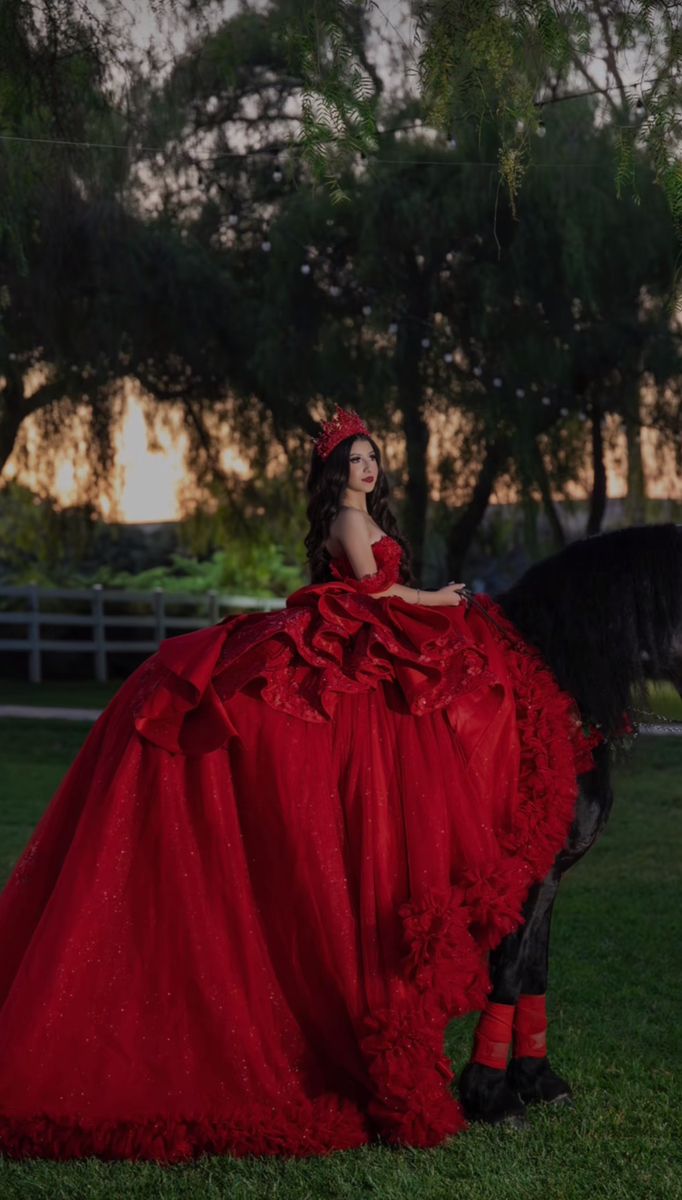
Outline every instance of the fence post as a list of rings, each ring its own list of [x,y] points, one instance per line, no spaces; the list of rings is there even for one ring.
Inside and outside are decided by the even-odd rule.
[[[208,598],[208,612],[209,624],[212,625],[217,624],[219,619],[218,594],[215,589],[210,589],[207,594]]]
[[[93,637],[94,647],[95,677],[98,682],[106,682],[108,677],[104,615],[104,604],[101,584],[94,584],[92,590]]]
[[[165,618],[165,596],[164,589],[160,587],[155,587],[154,592],[155,639],[157,643],[157,648],[164,639],[166,635]]]
[[[36,585],[30,585],[29,590],[29,602],[30,606],[29,629],[29,679],[31,683],[42,683],[40,633],[40,595]]]

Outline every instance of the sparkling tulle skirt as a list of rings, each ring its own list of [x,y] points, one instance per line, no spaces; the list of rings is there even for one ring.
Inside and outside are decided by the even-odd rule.
[[[374,600],[336,584],[301,589],[281,613],[241,617],[168,641],[130,677],[100,717],[40,822],[0,899],[0,1151],[11,1156],[138,1158],[179,1161],[205,1153],[311,1155],[382,1140],[395,1145],[433,1146],[464,1126],[443,1046],[449,1020],[482,1006],[488,991],[487,951],[519,924],[527,890],[546,874],[571,825],[579,772],[591,766],[591,754],[572,702],[488,597],[482,600],[511,640],[480,613],[462,608],[416,610],[399,600]]]

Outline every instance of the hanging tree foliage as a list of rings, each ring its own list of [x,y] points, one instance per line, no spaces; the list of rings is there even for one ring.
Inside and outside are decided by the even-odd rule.
[[[381,144],[379,89],[360,52],[360,29],[373,18],[395,29],[417,78],[425,120],[451,141],[464,123],[479,127],[492,116],[498,131],[497,161],[500,180],[506,188],[514,211],[533,153],[534,137],[544,135],[543,110],[548,106],[588,93],[602,96],[605,116],[616,129],[618,151],[615,184],[619,196],[626,187],[637,193],[636,147],[645,148],[667,197],[678,231],[682,236],[682,162],[679,149],[682,120],[680,74],[682,63],[682,7],[674,0],[630,0],[626,5],[600,0],[419,0],[404,5],[402,15],[412,17],[407,37],[398,27],[400,5],[387,10],[382,0],[318,0],[300,5],[290,41],[304,75],[302,150],[317,179],[327,181],[340,199],[339,181],[343,167],[356,154],[374,155]],[[632,82],[625,82],[626,57],[640,64]]]

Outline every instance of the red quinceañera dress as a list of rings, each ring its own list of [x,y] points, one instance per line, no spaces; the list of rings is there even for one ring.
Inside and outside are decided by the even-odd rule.
[[[333,561],[334,582],[301,588],[279,613],[238,615],[209,628],[169,639],[126,681],[93,728],[33,835],[0,898],[0,1151],[10,1156],[134,1158],[180,1161],[205,1153],[313,1155],[375,1141],[431,1147],[465,1126],[443,1044],[449,1020],[483,1006],[489,989],[487,952],[518,924],[530,885],[543,878],[568,835],[580,773],[593,763],[574,703],[489,597],[478,597],[498,625],[473,607],[418,607],[394,597],[372,598],[398,578],[401,547],[387,535],[374,545],[378,574],[358,581],[344,557]]]

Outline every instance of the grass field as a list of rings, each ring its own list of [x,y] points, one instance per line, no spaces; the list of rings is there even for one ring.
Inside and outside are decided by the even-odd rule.
[[[552,1061],[573,1083],[577,1099],[573,1110],[532,1110],[529,1128],[520,1132],[475,1128],[441,1149],[423,1151],[368,1148],[315,1160],[208,1159],[183,1167],[89,1161],[65,1164],[0,1162],[0,1200],[218,1200],[481,1200],[677,1200],[682,1197],[682,1107],[680,1103],[682,959],[682,740],[640,738],[628,764],[617,769],[616,806],[607,834],[561,887],[554,932],[550,1007]],[[59,779],[78,748],[88,727],[63,722],[0,721],[0,871],[4,880]],[[458,1070],[466,1059],[473,1019],[451,1026],[449,1048]]]

